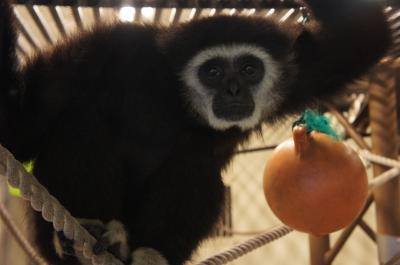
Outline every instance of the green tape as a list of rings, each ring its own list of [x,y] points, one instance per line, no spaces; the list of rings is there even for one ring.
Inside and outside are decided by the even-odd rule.
[[[315,131],[326,134],[333,138],[337,140],[340,140],[341,138],[338,134],[331,126],[331,122],[329,118],[321,114],[316,111],[310,110],[309,109],[304,111],[299,119],[293,123],[293,127],[298,126],[303,126],[307,128],[307,132],[309,133],[313,131]]]
[[[8,190],[10,195],[17,197],[21,197],[21,193],[19,189],[17,188],[11,187],[13,186],[8,185]],[[33,159],[32,161],[27,162],[23,164],[27,172],[32,173],[33,171],[34,163]]]

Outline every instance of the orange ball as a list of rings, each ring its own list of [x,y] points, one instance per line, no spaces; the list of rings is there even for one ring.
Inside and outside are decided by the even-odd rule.
[[[296,127],[293,132],[293,138],[282,143],[275,149],[265,169],[264,176],[264,191],[268,204],[277,217],[285,224],[294,229],[316,235],[324,235],[341,229],[352,223],[360,213],[366,201],[368,190],[368,182],[365,168],[356,152],[341,142],[325,134],[316,132],[307,133],[306,129],[302,127]]]

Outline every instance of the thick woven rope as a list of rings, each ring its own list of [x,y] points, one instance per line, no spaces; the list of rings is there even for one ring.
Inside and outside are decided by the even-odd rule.
[[[282,237],[288,234],[294,230],[286,226],[280,226],[282,227],[275,228],[270,231],[264,233],[240,244],[226,251],[214,256],[207,259],[197,264],[198,265],[220,265],[225,264],[238,258],[248,253]]]

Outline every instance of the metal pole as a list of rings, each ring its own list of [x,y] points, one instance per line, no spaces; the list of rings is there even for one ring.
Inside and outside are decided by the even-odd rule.
[[[377,154],[391,158],[398,159],[398,144],[397,137],[398,133],[397,120],[396,93],[396,86],[399,82],[396,79],[396,72],[398,68],[394,59],[387,59],[376,66],[371,74],[369,91],[370,93],[369,107],[372,136],[372,151]],[[379,258],[380,264],[385,263],[391,259],[400,249],[400,189],[399,180],[395,179],[373,191],[376,204],[377,234],[377,238]],[[374,172],[375,176],[379,175],[389,168],[378,165],[374,165]]]

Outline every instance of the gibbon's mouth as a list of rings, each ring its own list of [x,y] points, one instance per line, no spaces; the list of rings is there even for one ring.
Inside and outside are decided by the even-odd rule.
[[[254,110],[254,104],[253,104],[252,104],[230,103],[232,104],[213,104],[213,111],[216,117],[223,120],[233,122],[240,121],[251,116],[253,114]]]

